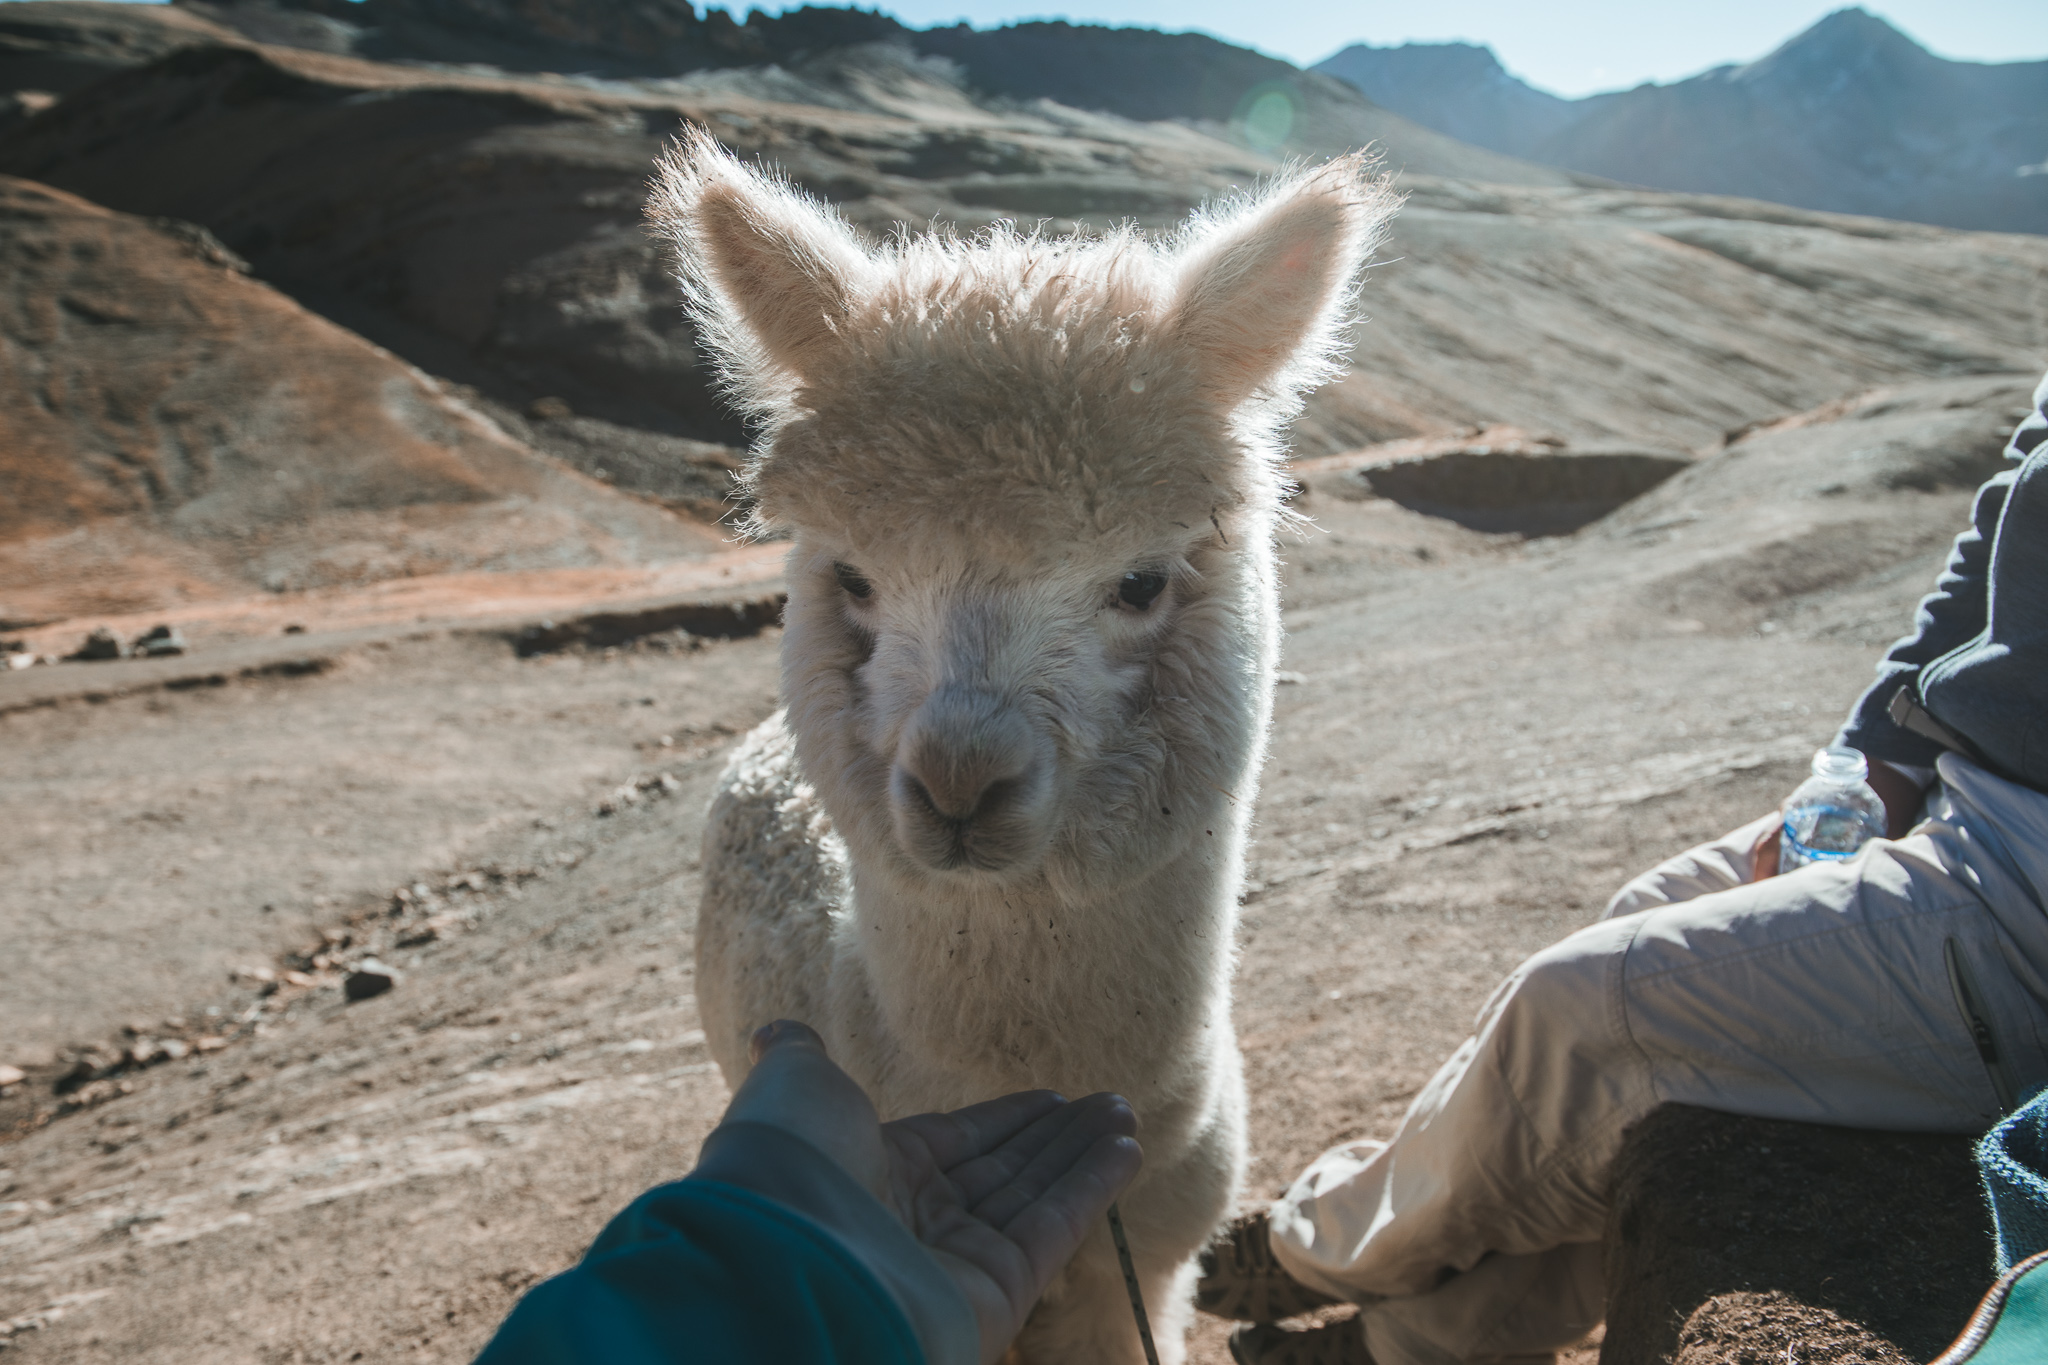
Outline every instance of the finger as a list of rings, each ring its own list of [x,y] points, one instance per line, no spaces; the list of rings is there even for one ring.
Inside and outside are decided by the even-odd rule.
[[[769,1048],[781,1045],[810,1045],[822,1052],[826,1051],[822,1038],[806,1024],[799,1021],[783,1019],[766,1024],[757,1029],[750,1038],[750,1060],[757,1065]]]
[[[964,1201],[976,1216],[999,1228],[1044,1193],[1076,1165],[1101,1138],[1134,1136],[1137,1126],[1135,1115],[1121,1096],[1099,1094],[1074,1103],[1043,1126],[1052,1131],[1009,1144],[982,1161],[951,1175]]]
[[[1000,1142],[943,1172],[954,1197],[966,1208],[971,1209],[991,1193],[1014,1179],[1085,1112],[1065,1101],[1047,1108],[1040,1116]]]
[[[1776,875],[1778,870],[1782,831],[1781,827],[1775,825],[1758,840],[1753,853],[1752,872],[1752,881],[1760,881]]]
[[[1133,1182],[1142,1164],[1142,1152],[1135,1138],[1122,1134],[1102,1133],[1037,1197],[1023,1206],[999,1229],[1024,1255],[1034,1275],[1034,1299],[1076,1252],[1083,1241],[1105,1218],[1108,1208]]]
[[[890,1129],[913,1134],[926,1147],[938,1169],[945,1172],[994,1150],[1067,1102],[1054,1091],[1018,1092],[952,1112],[915,1115],[884,1126]]]
[[[783,1129],[827,1155],[867,1188],[880,1194],[886,1187],[887,1164],[876,1111],[863,1090],[830,1059],[818,1034],[796,1021],[779,1021],[756,1032],[750,1046],[755,1055],[755,1065],[736,1093],[722,1121],[762,1123]]]

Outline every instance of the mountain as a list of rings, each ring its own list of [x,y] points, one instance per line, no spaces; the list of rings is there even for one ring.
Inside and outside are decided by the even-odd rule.
[[[1213,44],[1160,43],[1177,60],[1116,92],[1130,117],[1021,93],[1058,86],[1060,51],[1136,65],[1158,36],[1060,26],[934,31],[951,53],[923,53],[900,36],[659,77],[607,77],[366,59],[312,42],[369,43],[371,29],[308,11],[263,10],[304,42],[266,44],[249,12],[200,34],[178,9],[151,7],[175,28],[155,51],[0,123],[0,174],[19,177],[38,226],[0,241],[0,300],[13,341],[8,450],[37,452],[0,472],[34,522],[0,528],[0,591],[54,612],[77,544],[110,535],[99,561],[166,565],[147,582],[214,592],[531,563],[636,562],[695,553],[707,530],[673,514],[716,512],[745,430],[720,403],[641,212],[649,166],[685,121],[705,126],[743,155],[776,164],[874,239],[933,222],[968,232],[1005,218],[1088,232],[1128,219],[1156,230],[1274,170],[1288,146],[1257,147],[1225,109],[1272,96],[1338,147],[1375,125],[1417,133],[1394,237],[1367,284],[1352,373],[1315,395],[1296,427],[1297,449],[1311,459],[1391,440],[1451,441],[1499,425],[1558,444],[1686,453],[1718,449],[1725,431],[1858,390],[1917,377],[2025,371],[2044,364],[2037,302],[2048,242],[1841,217],[1716,196],[1630,191],[1471,148],[1351,97],[1317,102],[1335,80],[1266,81],[1266,59]],[[37,29],[38,50],[100,53],[148,19],[105,6],[48,1],[0,8]],[[96,243],[107,265],[64,276],[43,264],[49,235]],[[196,277],[163,242],[198,241],[247,266]],[[285,464],[361,503],[286,499]],[[528,512],[520,540],[500,511],[546,504],[569,518],[551,531]],[[411,392],[396,418],[371,414],[363,393]],[[336,376],[317,389],[291,379],[298,372]]]
[[[1565,102],[1531,89],[1502,70],[1490,51],[1461,44],[1347,49],[1315,68],[1350,81],[1375,102],[1433,128],[1493,150],[1641,186],[1761,198],[1802,207],[1997,231],[2048,231],[2048,61],[1954,62],[1934,55],[1879,18],[1853,7],[1835,12],[1757,62],[1719,67],[1686,80]]]
[[[127,213],[200,223],[249,263],[258,278],[437,376],[471,387],[506,431],[590,473],[602,468],[623,488],[669,498],[662,471],[686,462],[678,440],[734,445],[746,438],[708,384],[665,266],[640,224],[648,166],[685,119],[703,124],[743,154],[772,161],[875,237],[932,220],[970,230],[1005,217],[1041,220],[1055,233],[1133,219],[1157,229],[1274,167],[1274,158],[1215,136],[1216,124],[1134,120],[975,92],[955,63],[881,43],[826,51],[779,66],[704,70],[680,79],[622,82],[456,71],[249,44],[183,51],[102,81],[0,134],[0,169]],[[2040,349],[2032,283],[2048,256],[1930,228],[1840,220],[1752,203],[1562,185],[1500,186],[1410,173],[1410,201],[1366,297],[1375,322],[1359,331],[1357,372],[1317,395],[1299,431],[1308,455],[1503,420],[1575,441],[1621,439],[1689,449],[1716,442],[1723,429],[1909,375],[2027,369]]]
[[[1311,69],[1344,81],[1366,94],[1375,103],[1422,125],[1476,145],[1518,156],[1538,155],[1547,139],[1575,120],[1583,112],[1575,102],[1535,89],[1507,72],[1490,47],[1460,42],[1410,43],[1384,49],[1364,44],[1351,45]]]
[[[580,567],[698,556],[719,544],[704,528],[572,473],[512,438],[439,383],[259,282],[215,238],[187,224],[122,215],[36,183],[0,179],[0,500],[0,615],[24,620],[157,607],[183,600],[371,581],[446,570]]]
[[[148,62],[185,47],[230,44],[242,41],[236,31],[179,6],[117,3],[112,0],[26,0],[22,3],[0,3],[0,97],[20,91],[62,94],[83,87],[110,74]]]

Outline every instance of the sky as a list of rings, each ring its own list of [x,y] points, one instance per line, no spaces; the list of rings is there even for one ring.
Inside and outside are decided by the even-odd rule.
[[[1378,46],[1459,40],[1490,45],[1509,71],[1539,88],[1567,97],[1684,78],[1711,67],[1754,60],[1840,6],[1840,0],[1717,0],[1679,5],[1667,0],[1451,0],[1398,4],[1352,0],[1082,0],[1034,7],[1031,0],[859,0],[916,27],[965,21],[982,28],[1036,18],[1204,32],[1305,66],[1358,41]],[[2048,58],[2048,4],[2041,0],[1882,0],[1863,5],[1939,55],[1957,60],[2006,61]],[[738,15],[750,7],[745,0],[710,0]],[[755,0],[759,8],[780,12],[784,4]]]

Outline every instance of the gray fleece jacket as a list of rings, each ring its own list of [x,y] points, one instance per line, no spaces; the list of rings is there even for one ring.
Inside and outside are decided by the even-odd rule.
[[[2018,427],[2005,453],[2017,466],[1992,477],[1977,493],[1970,528],[1958,536],[1937,588],[1919,604],[1914,632],[1895,644],[1880,663],[1876,680],[1860,697],[1836,741],[1893,764],[1930,768],[1944,751],[1962,752],[2002,776],[2048,792],[2048,377],[2034,392],[2035,412]]]

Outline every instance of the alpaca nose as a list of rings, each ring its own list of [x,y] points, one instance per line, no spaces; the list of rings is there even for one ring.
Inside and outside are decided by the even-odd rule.
[[[946,687],[929,696],[903,731],[891,776],[892,807],[899,836],[914,857],[934,868],[974,867],[989,871],[1010,865],[1029,853],[1039,834],[1049,776],[1045,747],[1026,719],[996,696],[974,689]]]

